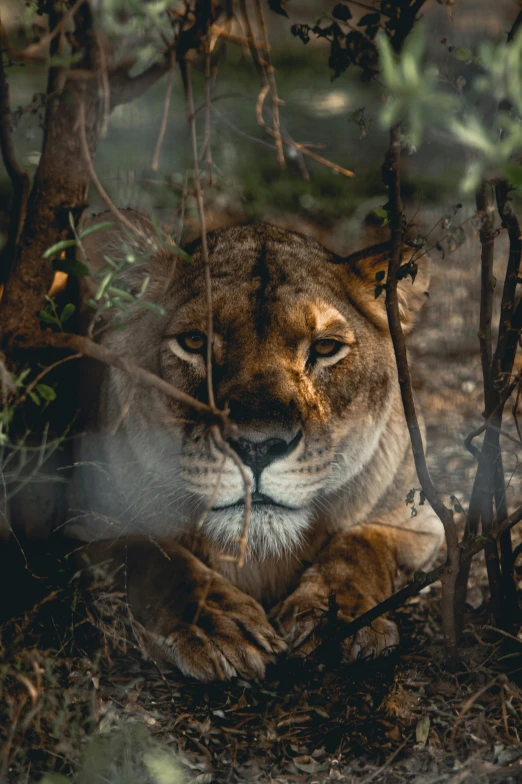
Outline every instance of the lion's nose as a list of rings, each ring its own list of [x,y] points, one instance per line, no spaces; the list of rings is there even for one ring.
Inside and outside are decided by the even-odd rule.
[[[245,465],[253,469],[255,475],[257,475],[270,464],[291,454],[300,442],[302,435],[302,431],[299,431],[295,437],[288,441],[281,438],[270,438],[260,442],[256,442],[242,438],[235,440],[230,440],[230,444],[237,453]]]

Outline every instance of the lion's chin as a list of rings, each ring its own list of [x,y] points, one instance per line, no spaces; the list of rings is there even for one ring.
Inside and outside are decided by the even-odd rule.
[[[283,557],[292,553],[301,542],[303,535],[311,520],[311,512],[305,508],[294,509],[276,504],[253,504],[248,534],[248,557],[260,560],[269,557]],[[203,527],[208,538],[224,550],[232,554],[237,551],[238,541],[243,533],[245,525],[245,507],[241,503],[210,510]]]

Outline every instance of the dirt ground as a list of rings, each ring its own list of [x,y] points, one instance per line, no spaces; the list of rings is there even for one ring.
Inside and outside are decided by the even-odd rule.
[[[366,784],[370,782],[429,784],[522,781],[522,638],[497,634],[491,627],[484,570],[479,558],[473,568],[461,663],[456,673],[445,670],[439,611],[440,587],[433,585],[394,614],[403,639],[398,650],[386,659],[343,667],[332,662],[287,660],[272,666],[265,681],[207,685],[195,683],[175,673],[162,673],[154,662],[142,657],[138,629],[129,628],[119,598],[102,592],[95,605],[79,595],[75,579],[64,588],[55,587],[33,611],[3,626],[0,671],[0,782],[37,782],[47,772],[46,783],[151,782],[277,782]],[[478,316],[479,253],[472,227],[466,244],[452,255],[434,257],[431,295],[411,343],[416,394],[427,425],[430,467],[436,484],[446,496],[455,494],[466,506],[474,473],[474,461],[463,448],[463,437],[481,422],[481,378],[476,336]],[[522,501],[522,480],[515,443],[505,440],[510,509]],[[502,270],[503,247],[498,241],[498,271]],[[515,432],[508,421],[506,431]]]

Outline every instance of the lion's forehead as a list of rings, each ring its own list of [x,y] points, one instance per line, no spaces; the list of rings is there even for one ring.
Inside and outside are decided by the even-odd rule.
[[[335,265],[329,264],[335,256],[318,243],[301,235],[266,224],[253,224],[218,231],[208,235],[208,251],[213,288],[217,290],[231,286],[253,288],[261,286],[269,289],[276,289],[286,284],[292,288],[311,288],[321,272],[324,286],[335,286],[336,274]],[[196,243],[188,249],[191,258],[185,269],[179,269],[181,282],[190,284],[190,288],[199,291],[203,283],[204,263],[200,244]]]
[[[260,337],[282,334],[290,341],[307,338],[324,329],[360,324],[360,317],[350,305],[342,286],[342,277],[331,260],[335,257],[323,247],[305,237],[262,224],[227,230],[209,238],[209,255],[214,326],[216,331],[238,333],[242,328]],[[179,281],[174,290],[174,314],[180,329],[204,325],[207,309],[207,295],[201,249],[196,245],[188,266],[179,270]]]

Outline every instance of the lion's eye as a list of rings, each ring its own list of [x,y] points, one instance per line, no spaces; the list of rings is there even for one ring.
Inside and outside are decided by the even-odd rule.
[[[195,331],[187,332],[177,336],[177,341],[183,349],[189,353],[202,353],[206,345],[206,337],[203,332]]]
[[[338,353],[344,344],[337,340],[333,339],[323,339],[315,341],[312,345],[311,350],[312,357],[325,358],[331,357]]]

